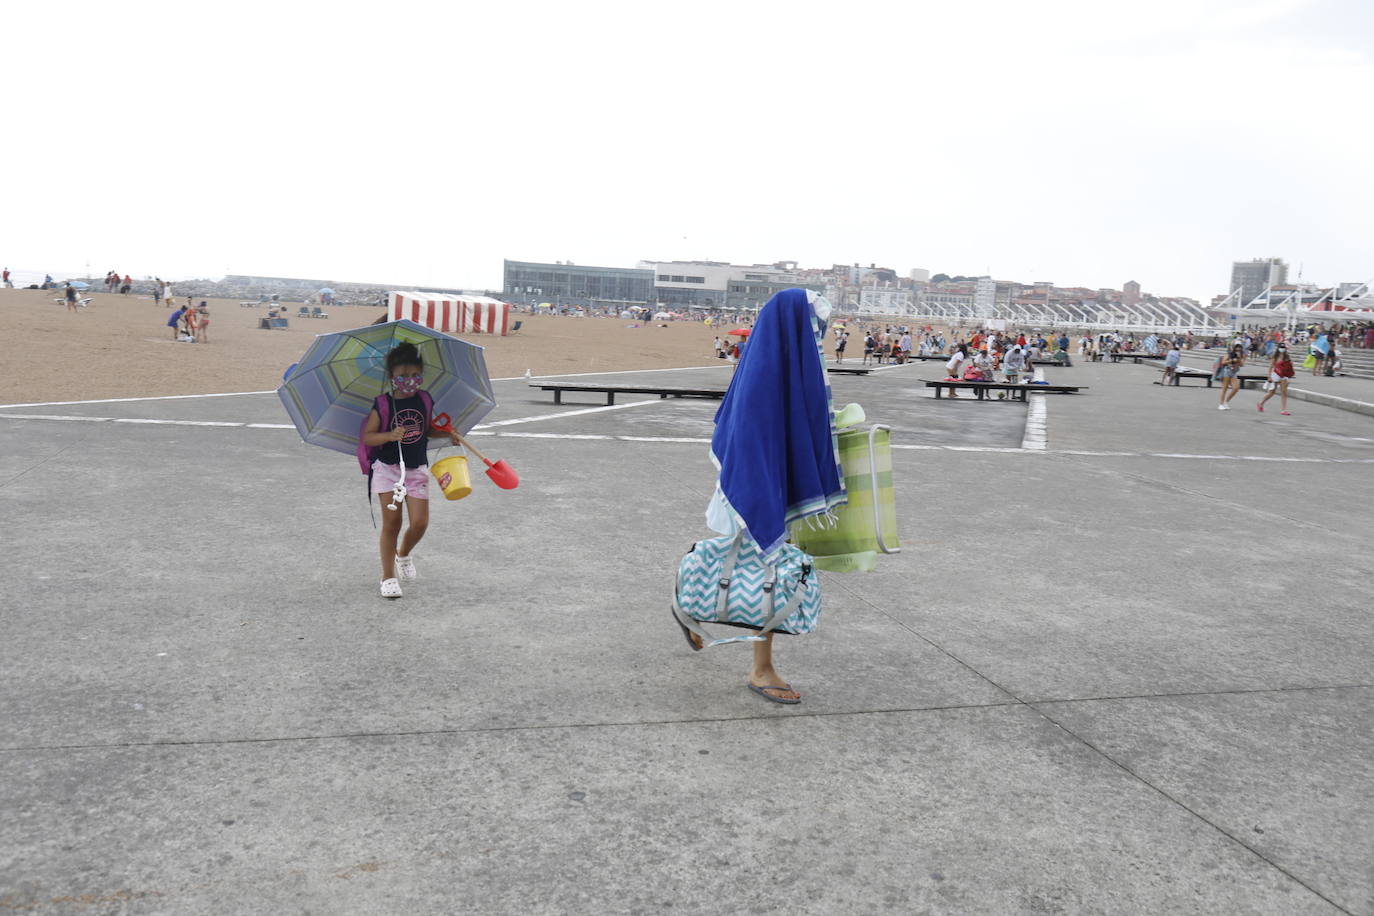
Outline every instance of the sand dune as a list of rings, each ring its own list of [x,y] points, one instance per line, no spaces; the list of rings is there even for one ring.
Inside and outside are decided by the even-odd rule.
[[[209,300],[211,319],[208,344],[175,343],[166,324],[171,310],[146,298],[95,293],[90,306],[73,313],[55,300],[62,292],[0,288],[0,331],[5,342],[0,398],[4,403],[266,390],[277,386],[286,367],[297,360],[316,334],[369,324],[382,314],[376,307],[334,307],[328,319],[291,319],[289,329],[267,331],[257,328],[265,308],[241,308],[236,300]],[[629,320],[520,315],[522,330],[513,336],[459,335],[485,347],[487,364],[492,377],[547,374],[707,365],[712,362],[712,339],[719,330],[696,323],[676,322],[632,328]]]

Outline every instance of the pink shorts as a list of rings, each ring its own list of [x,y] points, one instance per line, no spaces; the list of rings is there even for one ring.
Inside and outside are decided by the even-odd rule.
[[[389,493],[400,480],[400,465],[390,465],[375,459],[372,466],[372,476],[371,491],[375,494]],[[429,481],[428,466],[422,466],[417,468],[407,468],[405,478],[408,498],[429,499],[428,485]]]

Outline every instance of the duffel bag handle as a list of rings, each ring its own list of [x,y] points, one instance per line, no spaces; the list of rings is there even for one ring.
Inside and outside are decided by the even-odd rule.
[[[891,427],[875,423],[870,429],[868,438],[869,464],[874,531],[879,548],[883,554],[893,554],[901,552],[900,546],[891,546],[887,543],[883,526],[881,502],[879,498],[879,485],[877,468],[876,437],[879,429],[891,433]],[[897,533],[891,532],[894,537]]]

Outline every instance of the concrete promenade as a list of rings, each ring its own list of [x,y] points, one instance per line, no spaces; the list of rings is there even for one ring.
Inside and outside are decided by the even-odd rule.
[[[1027,435],[1027,406],[933,399],[919,381],[943,374],[937,363],[832,379],[837,402],[861,401],[871,421],[892,424],[903,551],[870,575],[825,575],[826,614],[816,635],[781,642],[778,668],[805,697],[800,707],[772,706],[746,690],[747,648],[690,653],[667,612],[677,559],[699,537],[714,474],[705,450],[716,402],[586,398],[559,406],[518,379],[496,383],[501,405],[479,442],[522,473],[521,489],[501,492],[482,480],[467,501],[438,503],[403,600],[378,598],[374,534],[353,458],[300,444],[273,395],[0,407],[0,501],[8,530],[0,627],[0,914],[561,914],[565,913],[1374,914],[1374,623],[1369,572],[1374,418],[1308,402],[1259,415],[1249,390],[1219,413],[1214,389],[1154,387],[1151,366],[1082,364],[1047,375],[1090,387],[1083,395],[1042,397],[1044,439]],[[728,368],[616,375],[626,383],[727,384]]]

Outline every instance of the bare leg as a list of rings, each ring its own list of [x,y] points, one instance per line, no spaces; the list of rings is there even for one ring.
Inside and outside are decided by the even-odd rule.
[[[1281,396],[1281,411],[1288,412],[1287,401],[1288,379],[1286,378],[1279,383],[1279,388]]]
[[[383,580],[396,578],[395,561],[398,539],[402,525],[402,509],[392,510],[388,508],[392,500],[392,496],[390,492],[377,495],[381,505],[381,520],[379,544]]]
[[[767,687],[787,684],[774,669],[772,652],[774,633],[769,633],[765,640],[753,643],[753,663],[750,679],[751,684],[761,687]],[[771,695],[786,699],[800,699],[800,694],[785,685],[766,691]]]
[[[402,539],[398,556],[409,557],[424,535],[427,529],[429,518],[429,503],[427,499],[408,496],[406,500],[406,511],[409,517],[409,524]]]

